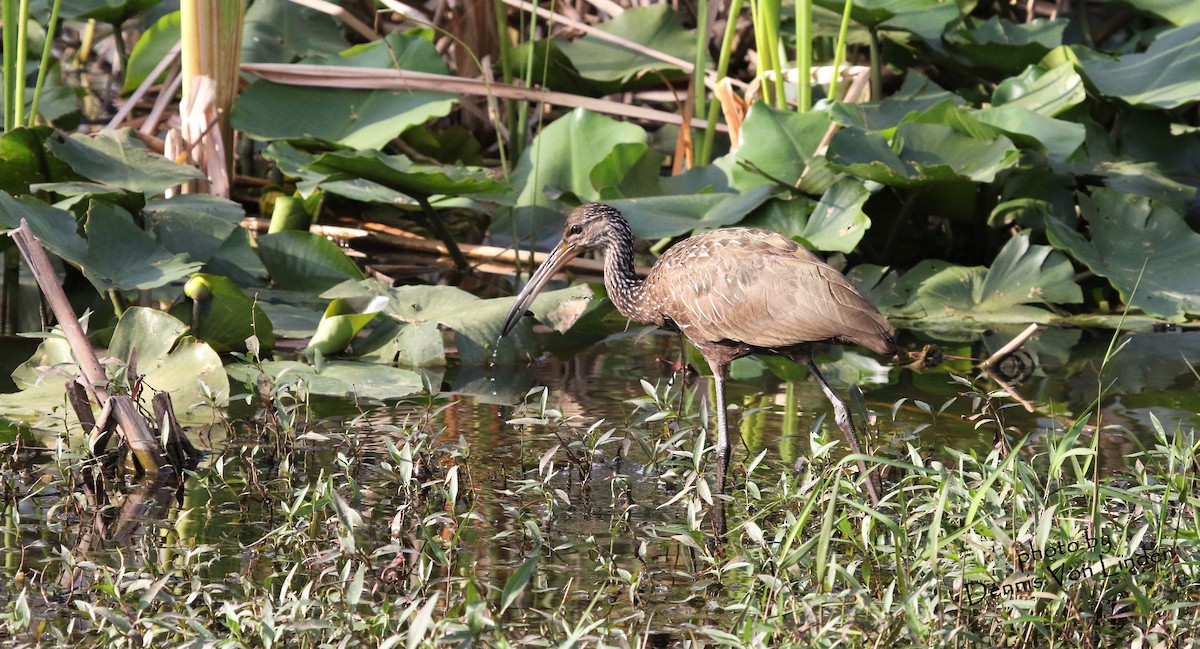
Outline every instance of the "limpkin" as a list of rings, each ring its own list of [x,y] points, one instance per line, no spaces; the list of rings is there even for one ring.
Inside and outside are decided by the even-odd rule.
[[[841,273],[789,238],[767,230],[751,228],[728,228],[697,234],[665,250],[643,282],[634,272],[632,231],[625,217],[612,206],[593,202],[574,209],[566,219],[563,237],[519,294],[503,326],[503,334],[510,333],[547,281],[570,260],[588,249],[604,252],[604,280],[608,295],[620,313],[633,321],[683,333],[709,363],[715,380],[718,466],[715,490],[723,495],[732,448],[727,423],[725,386],[730,361],[752,354],[777,354],[806,365],[833,406],[836,421],[854,453],[863,453],[849,410],[821,374],[810,353],[813,343],[858,344],[884,356],[896,354],[894,329],[880,313]],[[859,461],[872,502],[879,502],[878,478]]]

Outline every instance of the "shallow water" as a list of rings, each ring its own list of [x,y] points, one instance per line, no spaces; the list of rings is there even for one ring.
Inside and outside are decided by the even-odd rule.
[[[596,604],[583,596],[606,593],[604,616],[647,615],[655,631],[671,634],[694,625],[717,624],[731,613],[712,609],[707,583],[687,548],[671,539],[688,530],[687,510],[668,504],[686,480],[697,413],[708,412],[708,384],[702,377],[679,393],[676,336],[633,331],[564,359],[549,354],[533,367],[451,371],[440,378],[445,394],[374,409],[329,399],[314,399],[290,444],[272,446],[254,425],[216,426],[197,438],[210,452],[182,491],[136,489],[107,512],[107,525],[63,514],[60,487],[38,491],[20,481],[51,473],[47,454],[27,457],[25,478],[9,476],[20,521],[8,527],[3,573],[86,587],[86,575],[63,573],[58,548],[65,547],[80,560],[137,567],[208,545],[210,557],[200,573],[212,579],[263,579],[300,560],[306,566],[336,549],[326,541],[284,538],[310,515],[310,531],[331,524],[311,509],[294,510],[305,487],[329,480],[365,521],[356,531],[359,545],[372,554],[372,574],[399,570],[401,584],[431,578],[416,568],[433,544],[457,552],[438,579],[489,578],[501,585],[534,547],[550,547],[519,607],[583,609]],[[910,445],[923,455],[942,456],[944,447],[987,454],[998,428],[1018,439],[1061,430],[1105,391],[1100,412],[1102,467],[1113,472],[1153,433],[1153,414],[1168,432],[1197,425],[1200,400],[1191,366],[1200,361],[1200,333],[1137,334],[1118,338],[1124,346],[1100,373],[1112,334],[1067,330],[1045,330],[1008,366],[1010,393],[994,394],[994,409],[985,412],[951,375],[967,377],[986,390],[1000,390],[1000,384],[981,376],[968,359],[985,357],[1016,333],[997,331],[978,341],[905,333],[901,346],[914,350],[933,343],[950,359],[925,371],[877,365],[877,359],[848,350],[817,357],[828,379],[845,395],[851,380],[860,386],[880,453],[904,457]],[[734,432],[740,436],[731,473],[735,482],[749,459],[764,451],[767,476],[778,476],[808,454],[809,431],[830,410],[817,384],[806,378],[784,383],[755,359],[736,365],[729,388]],[[415,442],[414,430],[426,431],[427,475],[421,489],[409,490],[396,477],[395,458],[387,448]],[[643,379],[677,405],[679,417],[657,418],[658,408],[646,408]],[[514,417],[541,417],[543,397],[551,425],[509,425]],[[50,604],[37,611],[41,617],[71,616],[70,607]],[[609,430],[612,439],[588,455],[588,443]],[[577,463],[560,447],[573,445]],[[623,574],[637,577],[622,589]]]

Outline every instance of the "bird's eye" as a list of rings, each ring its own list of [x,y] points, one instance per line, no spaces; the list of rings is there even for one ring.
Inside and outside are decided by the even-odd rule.
[[[582,230],[581,226],[578,224],[573,224],[568,228],[568,233],[572,235],[576,235],[581,234]]]

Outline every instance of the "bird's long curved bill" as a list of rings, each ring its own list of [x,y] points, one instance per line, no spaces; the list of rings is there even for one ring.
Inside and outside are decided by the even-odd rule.
[[[528,282],[518,295],[504,323],[501,335],[507,335],[516,326],[547,282],[564,266],[581,252],[577,246],[560,241],[547,258],[531,276]]]

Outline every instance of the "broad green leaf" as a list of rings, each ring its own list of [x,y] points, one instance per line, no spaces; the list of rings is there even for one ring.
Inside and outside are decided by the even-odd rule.
[[[336,244],[325,237],[307,231],[284,231],[259,237],[257,241],[259,256],[276,285],[282,288],[318,293],[346,280],[360,280],[364,277],[360,269]]]
[[[355,342],[353,351],[361,360],[396,364],[409,367],[445,366],[446,362],[443,334],[435,320],[426,322],[381,324],[375,327],[369,336],[360,342]]]
[[[46,127],[38,127],[33,129],[19,127],[0,134],[0,190],[16,195],[29,194],[31,185],[62,181],[75,177],[69,167],[46,152],[45,143],[52,131]]]
[[[409,127],[448,114],[456,97],[447,93],[398,89],[365,90],[290,86],[259,80],[244,90],[233,107],[231,118],[235,128],[254,138],[264,140],[314,138],[337,143],[353,148],[379,149]],[[309,64],[409,70],[447,74],[447,67],[431,43],[421,38],[394,32],[382,40],[354,47],[336,56],[320,56],[302,61]]]
[[[168,314],[156,309],[132,306],[123,313],[114,331],[107,354],[127,362],[135,359],[137,375],[144,376],[144,384],[155,390],[170,392],[178,416],[184,420],[197,420],[211,416],[211,412],[199,407],[206,403],[202,383],[213,393],[227,397],[229,393],[228,378],[219,355],[208,345],[188,335],[186,325]]]
[[[839,103],[834,105],[830,114],[833,120],[845,126],[857,126],[866,130],[881,131],[893,128],[913,114],[923,112],[946,101],[958,106],[966,103],[963,99],[939,86],[919,71],[911,70],[906,74],[901,88],[878,103],[858,104]]]
[[[1017,322],[1046,322],[1056,317],[1052,312],[1028,305],[1048,303],[1057,304],[1082,302],[1082,292],[1074,282],[1074,270],[1068,258],[1048,246],[1030,245],[1028,234],[1020,234],[1009,240],[997,256],[990,268],[958,266],[937,260],[924,260],[903,275],[896,286],[897,290],[911,294],[907,304],[891,313],[892,317],[916,319],[936,328],[969,328],[990,323]]]
[[[801,176],[816,155],[818,147],[830,124],[829,114],[821,112],[800,113],[773,109],[760,101],[749,109],[741,131],[741,143],[735,155],[736,164],[732,176],[736,187],[746,190],[766,184],[778,184],[787,187],[795,187]]]
[[[62,17],[75,19],[83,21],[90,19],[109,24],[119,24],[157,4],[161,0],[62,0],[60,10]]]
[[[1010,137],[1016,144],[1037,148],[1044,152],[1052,163],[1063,164],[1084,143],[1086,136],[1086,128],[1081,124],[1055,119],[1027,109],[1013,106],[1001,106],[993,108],[986,108],[972,113],[973,117],[981,122],[995,127]]]
[[[977,182],[991,182],[999,172],[1015,165],[1020,156],[1012,141],[1003,135],[982,139],[960,132],[960,123],[931,123],[913,120],[898,125],[892,146],[879,134],[852,127],[841,130],[831,140],[828,156],[832,165],[862,178],[894,186],[908,186],[953,180],[969,180]],[[956,113],[958,122],[971,118]]]
[[[990,69],[1014,72],[1039,61],[1052,49],[1062,45],[1064,32],[1068,24],[1068,20],[1037,20],[1027,23],[1018,23],[992,15],[987,21],[972,23],[960,23],[957,28],[949,32],[943,37],[946,43],[963,56]]]
[[[154,288],[183,279],[199,269],[202,264],[188,260],[187,255],[170,253],[156,242],[143,230],[134,223],[128,213],[116,206],[94,201],[89,209],[86,227],[88,253],[78,264],[88,280],[102,293],[110,289],[127,290],[142,290]]]
[[[592,171],[603,162],[612,163],[609,156],[618,145],[646,143],[646,132],[637,125],[619,121],[582,109],[577,109],[549,124],[524,151],[509,178],[513,191],[496,198],[497,202],[517,208],[514,215],[503,209],[495,217],[492,224],[492,234],[504,236],[515,231],[517,238],[552,236],[560,232],[564,217],[557,212],[557,204],[546,193],[569,193],[584,201],[595,201],[603,199],[592,181]],[[611,176],[619,173],[609,169],[604,174]]]
[[[946,26],[959,17],[958,3],[950,0],[855,0],[851,8],[853,20],[866,26],[887,31],[894,30],[913,32],[926,40],[935,40],[940,38]],[[845,4],[839,0],[817,0],[815,4],[840,13]]]
[[[160,310],[132,306],[125,311],[114,329],[108,351],[99,355],[116,359],[105,367],[110,378],[123,377],[122,384],[131,385],[139,377],[144,377],[144,385],[156,391],[165,391],[171,394],[177,416],[180,420],[197,422],[211,419],[213,412],[205,407],[205,389],[223,399],[229,395],[228,380],[220,358],[208,345],[186,335],[186,325]],[[64,381],[69,377],[78,375],[80,371],[68,344],[59,327],[55,327],[30,358],[12,374],[22,392],[11,395],[0,395],[0,413],[45,414],[65,403]],[[136,376],[131,375],[129,366],[132,361]]]
[[[382,400],[397,399],[420,393],[423,388],[421,376],[415,372],[378,363],[363,363],[351,361],[325,361],[319,371],[314,367],[298,361],[266,361],[259,365],[275,384],[303,382],[308,393],[327,396]],[[253,384],[260,373],[255,366],[239,364],[228,367],[229,375],[237,380]]]
[[[22,219],[28,223],[31,230],[46,249],[78,267],[84,262],[87,255],[87,241],[77,233],[77,224],[75,218],[71,213],[52,207],[32,198],[16,198],[5,191],[0,191],[0,225],[12,229],[18,228]]]
[[[1200,314],[1200,269],[1195,262],[1200,256],[1200,235],[1188,227],[1179,213],[1166,206],[1144,197],[1126,195],[1109,189],[1095,188],[1091,195],[1079,195],[1079,208],[1091,236],[1086,237],[1057,219],[1050,219],[1047,224],[1047,234],[1052,244],[1087,265],[1094,273],[1108,279],[1129,305],[1171,320],[1183,320],[1185,314]]]
[[[324,55],[334,55],[350,46],[344,35],[343,27],[332,15],[284,0],[255,0],[246,10],[244,22],[240,61],[247,63],[292,63],[304,57]]]
[[[239,227],[245,212],[238,203],[215,196],[204,194],[180,194],[172,197],[148,202],[143,212],[147,229],[162,246],[173,253],[185,253],[193,261],[208,262]]]
[[[852,178],[842,178],[827,190],[808,219],[803,228],[797,235],[818,250],[848,253],[854,250],[872,223],[863,210],[863,206],[871,194],[861,182]]]
[[[141,85],[154,69],[169,53],[172,48],[180,41],[181,27],[181,15],[179,11],[174,11],[161,17],[139,37],[129,57],[129,61],[124,80],[122,94],[128,95]],[[167,75],[165,71],[156,83]]]
[[[1118,98],[1130,104],[1172,109],[1200,100],[1200,22],[1161,32],[1145,52],[1124,55],[1112,60],[1096,58],[1082,61],[1084,73],[1101,95]]]
[[[738,223],[765,202],[777,187],[764,185],[742,193],[719,193],[668,195],[638,198],[607,200],[606,203],[620,210],[629,222],[635,236],[647,239],[655,239],[679,236],[697,230],[705,230]]]
[[[1083,102],[1087,98],[1082,78],[1070,62],[1065,62],[1047,70],[1040,66],[1032,65],[1026,68],[1020,75],[1008,78],[998,84],[992,95],[992,105],[1026,109],[1045,116],[1054,117],[1066,110]]]
[[[76,133],[66,137],[59,133],[47,141],[48,149],[80,175],[93,181],[134,192],[156,194],[186,181],[205,178],[204,174],[195,168],[175,163],[147,150],[130,129],[103,130],[93,136]]]
[[[680,72],[662,61],[592,35],[586,35],[580,38],[560,43],[559,47],[582,77],[594,80],[626,83],[645,74],[660,80],[662,76],[678,76]],[[600,30],[689,62],[695,61],[696,32],[684,29],[677,14],[669,4],[661,3],[629,9],[597,26]]]
[[[387,298],[381,296],[365,297],[353,298],[335,298],[329,303],[317,328],[305,350],[305,354],[310,356],[317,351],[326,356],[341,352],[346,348],[362,328],[383,310],[388,302]]]
[[[248,296],[228,278],[209,274],[197,273],[191,277],[185,286],[185,294],[190,300],[171,312],[175,317],[191,322],[193,336],[205,341],[218,353],[247,350],[246,340],[255,335],[262,350],[274,349],[275,343],[273,323],[255,297]]]
[[[403,286],[386,290],[390,300],[384,312],[397,321],[414,324],[438,323],[454,331],[460,358],[464,366],[481,365],[485,363],[506,364],[529,361],[536,355],[536,347],[526,325],[520,325],[511,335],[501,338],[500,331],[512,303],[513,298],[480,299],[460,289],[448,286]],[[593,293],[585,284],[560,290],[543,292],[534,302],[530,309],[539,319],[559,331],[564,331],[576,321]],[[415,329],[403,327],[389,347],[383,345],[371,352],[373,356],[390,353],[423,360],[429,363],[436,362],[433,353],[436,346],[431,337],[433,330],[429,328]],[[355,290],[364,295],[378,294],[369,286],[360,283]]]
[[[457,195],[477,193],[493,193],[508,190],[507,185],[488,176],[486,170],[475,167],[422,165],[414,163],[405,155],[386,155],[377,151],[340,151],[321,154],[306,167],[308,171],[325,176],[321,184],[340,179],[355,179],[374,183],[408,196]]]
[[[1117,4],[1127,6],[1140,12],[1155,15],[1180,26],[1200,22],[1200,5],[1192,0],[1109,0]]]

